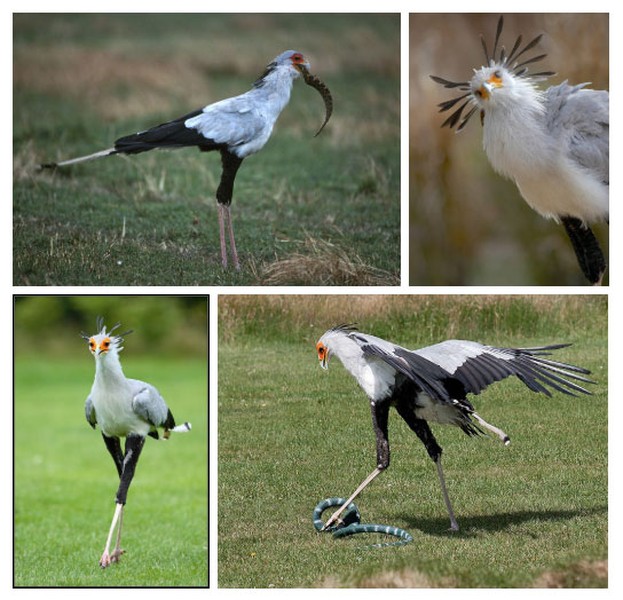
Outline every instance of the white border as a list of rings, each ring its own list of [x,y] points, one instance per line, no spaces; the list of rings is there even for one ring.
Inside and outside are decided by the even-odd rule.
[[[4,343],[0,345],[0,364],[12,368],[12,294],[203,294],[210,295],[210,514],[210,590],[184,589],[179,591],[151,589],[77,589],[13,590],[12,585],[12,480],[12,434],[1,436],[2,475],[3,479],[0,529],[3,533],[0,548],[0,591],[28,598],[37,594],[60,598],[67,595],[111,597],[154,597],[173,593],[205,598],[205,593],[223,598],[249,597],[251,593],[260,598],[290,597],[293,590],[238,590],[218,589],[217,499],[218,415],[217,407],[218,379],[218,332],[217,309],[219,295],[242,294],[526,294],[607,294],[609,299],[609,369],[612,384],[623,357],[617,343],[621,330],[623,291],[621,280],[621,238],[616,234],[610,236],[610,287],[602,289],[583,287],[562,288],[556,287],[408,287],[408,182],[409,12],[498,12],[505,7],[499,1],[445,2],[443,7],[416,1],[365,2],[316,0],[302,5],[302,12],[366,12],[401,13],[401,188],[402,198],[401,213],[402,285],[398,288],[290,288],[148,287],[14,287],[12,283],[12,238],[12,192],[3,195],[3,234],[0,245],[3,268],[0,298],[2,331]],[[5,48],[2,57],[5,81],[12,81],[12,12],[292,12],[292,2],[266,0],[259,11],[257,2],[242,0],[222,4],[183,0],[175,3],[122,1],[114,0],[86,5],[83,1],[61,1],[53,3],[37,1],[9,2],[10,9],[2,14],[2,37]],[[561,2],[525,0],[520,6],[511,6],[511,11],[532,12],[610,12],[610,36],[611,94],[615,101],[612,106],[611,165],[620,166],[621,127],[618,115],[621,109],[620,83],[623,31],[622,18],[623,10],[621,1]],[[594,591],[602,595],[622,594],[621,576],[616,566],[621,556],[621,528],[620,507],[623,499],[620,491],[618,467],[622,449],[617,430],[621,415],[621,400],[613,395],[609,408],[609,506],[609,548],[610,564],[616,565],[609,574],[609,590]],[[495,591],[463,590],[321,590],[321,594],[337,598],[359,598],[390,593],[394,596],[418,593],[437,596],[460,593],[479,597]],[[620,223],[618,206],[621,186],[615,171],[612,186],[612,224]],[[4,394],[4,426],[12,431],[11,395]],[[6,155],[3,163],[7,171],[12,163],[12,141],[7,133],[3,148]],[[532,590],[531,594],[548,595],[555,593],[582,594],[587,590],[567,590],[563,592]],[[314,597],[318,590],[297,590],[297,594]],[[3,184],[8,188],[13,176],[3,175]],[[504,593],[519,596],[525,590],[508,590]],[[12,113],[8,106],[4,113],[6,121]],[[10,378],[4,375],[5,390]],[[10,97],[5,87],[5,103]]]

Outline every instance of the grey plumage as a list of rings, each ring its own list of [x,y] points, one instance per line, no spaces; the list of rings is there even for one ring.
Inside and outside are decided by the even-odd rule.
[[[566,80],[559,85],[550,87],[545,91],[544,100],[546,111],[546,126],[551,133],[563,146],[578,165],[594,173],[604,184],[609,185],[609,93],[602,90],[586,89],[587,83],[570,86]]]
[[[456,82],[432,75],[434,81],[448,89],[458,89],[462,95],[438,104],[440,112],[453,111],[441,125],[462,130],[476,111],[480,112],[483,129],[483,146],[491,165],[496,172],[514,181],[524,200],[542,216],[563,223],[572,243],[579,264],[585,276],[592,285],[600,285],[606,269],[606,261],[598,242],[590,228],[591,223],[609,221],[609,95],[607,91],[586,89],[587,84],[569,85],[566,81],[543,91],[536,84],[553,75],[553,71],[529,72],[530,66],[544,59],[546,54],[531,56],[524,54],[536,47],[542,38],[540,34],[522,48],[520,35],[508,55],[504,47],[499,45],[504,21],[500,16],[491,55],[482,37],[486,64],[475,71],[470,81]]]
[[[96,365],[95,376],[91,391],[85,402],[85,416],[92,429],[99,425],[105,444],[113,459],[119,475],[119,484],[115,498],[116,507],[103,554],[99,563],[102,569],[119,560],[123,552],[120,547],[122,519],[128,491],[147,435],[159,439],[158,428],[164,428],[163,438],[167,439],[172,431],[182,432],[189,431],[192,426],[188,423],[176,426],[173,416],[159,392],[153,385],[142,381],[125,377],[119,358],[124,334],[113,335],[119,324],[108,331],[102,318],[97,318],[99,332],[91,336],[83,333],[82,337],[87,340]],[[118,523],[116,547],[110,552],[112,537]],[[125,451],[122,451],[120,438],[126,438]]]
[[[186,147],[195,147],[204,152],[217,151],[221,154],[222,173],[220,183],[216,191],[221,257],[223,268],[228,266],[227,243],[228,238],[234,267],[239,270],[240,266],[230,212],[235,176],[244,158],[260,151],[269,140],[278,117],[289,102],[293,83],[299,77],[321,94],[325,105],[325,121],[316,135],[320,132],[331,116],[333,105],[332,97],[327,86],[309,72],[310,64],[300,52],[289,50],[280,54],[271,61],[260,78],[256,80],[250,90],[240,95],[215,102],[178,118],[117,139],[113,147],[81,157],[55,162],[43,163],[40,168],[55,168],[68,166],[108,156],[121,154],[132,155],[160,148],[168,149]]]
[[[514,375],[531,390],[551,397],[552,390],[571,395],[591,393],[581,384],[592,384],[588,369],[550,359],[551,352],[567,347],[568,343],[529,348],[499,348],[465,340],[450,340],[415,350],[411,350],[375,336],[360,332],[352,325],[339,325],[325,332],[316,345],[320,365],[326,369],[332,356],[336,356],[356,380],[369,398],[377,449],[377,466],[325,524],[326,529],[339,519],[344,510],[367,485],[389,466],[388,414],[392,406],[423,443],[429,455],[436,465],[441,487],[453,530],[459,530],[447,491],[441,463],[442,450],[427,423],[432,422],[459,427],[467,435],[473,436],[491,432],[505,444],[510,442],[509,436],[499,428],[485,421],[474,409],[469,396],[480,392],[493,383]]]

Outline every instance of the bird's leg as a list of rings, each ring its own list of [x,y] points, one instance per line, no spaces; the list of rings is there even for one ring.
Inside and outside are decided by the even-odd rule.
[[[140,435],[135,435],[131,434],[126,437],[125,453],[119,487],[117,492],[116,499],[117,503],[125,504],[129,487],[135,472],[136,465],[145,441],[145,437]]]
[[[219,232],[222,266],[224,269],[227,268],[228,261],[227,256],[227,252],[225,236],[225,217],[226,209],[225,205],[219,204],[217,205],[218,211]]]
[[[121,509],[119,519],[115,548],[111,556],[111,562],[118,562],[121,556],[125,552],[120,548],[121,542],[121,536],[123,517],[124,510],[123,509],[124,505],[121,505]]]
[[[324,525],[323,530],[325,530],[337,521],[342,513],[359,494],[383,471],[389,466],[390,455],[388,437],[388,425],[389,403],[385,402],[371,402],[371,411],[374,431],[376,435],[377,455],[377,467],[358,487],[340,508],[332,514],[330,518]]]
[[[384,469],[377,467],[358,487],[353,493],[342,505],[338,510],[334,512],[324,526],[323,531],[327,529],[336,522],[338,521],[340,516],[346,509],[368,484],[380,474]]]
[[[120,547],[123,508],[126,502],[128,490],[134,475],[136,465],[145,441],[145,437],[138,435],[128,435],[126,439],[125,455],[123,459],[119,485],[116,496],[116,507],[104,552],[100,560],[100,567],[105,568],[113,562],[118,562],[123,551]],[[110,545],[115,527],[119,521],[115,550],[110,555]],[[110,440],[115,438],[107,438]],[[109,443],[107,440],[107,447]]]
[[[119,518],[123,511],[123,504],[117,503],[111,525],[108,535],[104,551],[100,559],[99,564],[102,568],[107,568],[113,561],[113,557],[109,554],[110,546],[113,534]],[[118,535],[118,542],[119,540],[120,532]],[[118,555],[115,559],[118,560]]]
[[[240,266],[235,241],[230,209],[229,205],[218,204],[219,228],[222,262],[223,268],[227,268],[227,255],[225,233],[225,228],[227,228],[227,233],[229,238],[229,242],[233,264],[236,270],[240,271]]]
[[[561,220],[569,237],[573,247],[579,264],[585,276],[592,285],[600,286],[606,269],[606,262],[598,241],[591,229],[583,223],[580,219],[573,217],[562,217]]]
[[[441,464],[441,456],[439,455],[435,461],[436,465],[443,496],[449,515],[451,524],[449,529],[452,531],[458,531],[459,527],[455,517],[449,496],[447,490],[444,477],[443,470]]]
[[[123,467],[123,462],[124,458],[123,453],[121,449],[120,439],[117,437],[109,437],[102,433],[102,436],[106,445],[106,446],[112,457],[118,472],[119,477],[121,478]]]
[[[235,177],[238,169],[242,162],[242,159],[226,150],[221,150],[222,173],[220,182],[216,194],[218,205],[219,227],[222,263],[224,269],[227,267],[227,259],[225,235],[225,221],[227,226],[232,256],[232,261],[236,269],[240,271],[240,266],[234,238],[233,227],[231,222],[230,207],[232,199]]]
[[[229,237],[230,249],[232,256],[232,261],[236,270],[240,271],[240,265],[235,242],[233,227],[231,217],[230,207],[226,205],[227,216],[227,220]]]
[[[447,490],[441,464],[441,459],[442,449],[437,442],[426,420],[420,419],[416,417],[412,408],[408,403],[400,403],[396,405],[397,411],[409,426],[416,434],[425,446],[429,455],[436,465],[443,496],[449,515],[451,523],[450,529],[453,531],[458,531],[459,527],[454,514]]]

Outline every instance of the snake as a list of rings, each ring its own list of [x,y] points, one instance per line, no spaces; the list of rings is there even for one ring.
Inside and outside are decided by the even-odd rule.
[[[300,66],[299,69],[303,76],[305,83],[318,91],[324,100],[325,106],[325,119],[319,130],[316,133],[314,137],[318,136],[330,119],[333,109],[333,101],[331,93],[328,87],[316,76],[310,73],[304,66]]]
[[[319,532],[327,531],[332,533],[334,538],[340,538],[361,533],[379,533],[392,536],[399,538],[397,542],[388,542],[369,545],[372,548],[378,548],[394,546],[401,546],[413,541],[413,537],[405,530],[394,526],[373,524],[361,524],[361,516],[355,503],[351,502],[345,510],[340,523],[325,529],[325,525],[322,519],[322,514],[328,508],[342,505],[347,501],[343,498],[337,497],[332,497],[321,501],[317,504],[313,512],[312,518],[315,529]]]

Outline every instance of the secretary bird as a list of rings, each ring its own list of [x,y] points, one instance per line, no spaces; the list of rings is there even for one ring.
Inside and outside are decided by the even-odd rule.
[[[370,400],[373,427],[376,434],[377,466],[325,524],[324,530],[340,520],[340,515],[367,485],[389,466],[388,416],[390,407],[394,406],[399,414],[422,442],[436,466],[443,496],[450,519],[450,529],[457,532],[459,528],[448,494],[441,464],[442,450],[428,425],[428,421],[459,427],[468,437],[491,432],[507,446],[510,442],[509,436],[500,429],[488,423],[477,413],[467,398],[467,394],[477,394],[494,382],[515,375],[531,390],[551,396],[550,388],[570,395],[591,393],[568,378],[587,383],[595,383],[582,375],[591,374],[587,369],[545,358],[551,351],[570,346],[566,343],[532,348],[497,348],[470,341],[450,340],[417,350],[409,350],[385,340],[358,331],[354,325],[342,324],[327,330],[317,343],[316,348],[321,367],[327,370],[331,356],[335,355],[356,380]]]
[[[325,119],[316,136],[321,132],[332,114],[333,100],[328,87],[309,71],[311,65],[300,52],[289,50],[279,55],[267,65],[264,72],[249,91],[241,95],[216,102],[176,119],[138,133],[119,138],[111,148],[73,159],[42,164],[40,168],[58,168],[117,154],[136,154],[158,148],[175,148],[194,146],[203,151],[220,151],[222,166],[220,183],[216,192],[222,267],[227,268],[226,228],[233,262],[235,269],[240,269],[230,212],[235,177],[243,159],[261,150],[270,138],[275,122],[289,101],[293,83],[301,74],[306,83],[320,92],[325,104]]]
[[[164,428],[163,438],[168,440],[171,432],[185,432],[191,430],[191,424],[186,422],[177,427],[171,412],[157,389],[148,383],[124,377],[118,354],[122,351],[123,336],[132,332],[113,335],[119,324],[107,331],[102,318],[97,318],[98,333],[90,336],[82,332],[82,337],[88,341],[90,350],[95,359],[95,380],[85,405],[85,413],[88,423],[94,428],[99,424],[105,444],[113,459],[120,479],[115,501],[115,510],[104,551],[98,564],[104,569],[114,562],[118,562],[124,551],[120,548],[123,513],[128,491],[147,435],[159,439],[158,428]],[[118,523],[115,549],[110,553],[111,540]],[[121,448],[120,437],[126,437],[124,453]]]
[[[494,170],[514,181],[526,202],[540,215],[562,223],[570,239],[583,274],[592,285],[600,285],[606,269],[606,262],[598,241],[590,227],[593,222],[609,222],[609,91],[585,89],[588,83],[569,85],[567,81],[540,91],[535,84],[555,74],[552,70],[529,74],[527,66],[546,58],[546,53],[529,58],[523,56],[540,42],[542,34],[521,48],[522,36],[518,36],[509,54],[504,46],[498,47],[504,21],[500,16],[491,55],[481,35],[486,64],[474,72],[470,81],[455,82],[436,76],[430,76],[439,85],[465,93],[439,104],[440,113],[451,109],[464,100],[441,125],[461,131],[476,112],[480,112],[483,128],[483,147]]]

